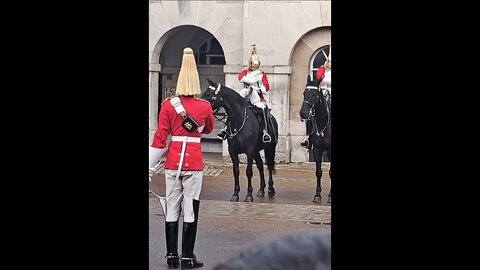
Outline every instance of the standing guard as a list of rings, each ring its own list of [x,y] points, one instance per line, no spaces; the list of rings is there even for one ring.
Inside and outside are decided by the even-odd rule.
[[[209,102],[195,97],[201,93],[198,71],[192,49],[185,47],[176,89],[176,96],[165,100],[162,104],[159,116],[158,128],[155,134],[153,142],[150,148],[149,166],[150,175],[154,174],[152,169],[161,159],[166,152],[165,172],[166,192],[165,234],[166,232],[167,262],[169,268],[178,268],[180,260],[177,249],[180,211],[183,210],[183,227],[181,265],[182,269],[200,268],[204,264],[195,257],[194,250],[199,213],[200,196],[203,178],[203,171],[204,167],[201,144],[201,134],[207,134],[213,131],[215,123],[212,108]],[[170,134],[171,140],[167,148],[167,139]]]

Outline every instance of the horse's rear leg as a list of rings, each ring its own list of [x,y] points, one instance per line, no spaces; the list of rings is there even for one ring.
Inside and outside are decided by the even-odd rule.
[[[247,201],[253,202],[253,198],[252,193],[253,189],[251,181],[253,175],[253,171],[252,167],[253,163],[253,159],[252,155],[247,155],[247,162],[246,173],[248,181],[247,194],[246,199],[245,197],[245,202],[249,202]]]
[[[239,198],[239,194],[238,196],[240,190],[239,181],[239,159],[237,154],[234,154],[230,153],[231,158],[232,162],[232,169],[234,177],[235,184],[234,188],[234,192],[230,200],[232,202],[238,202]]]
[[[254,159],[256,163],[257,168],[259,172],[260,178],[260,188],[257,194],[257,197],[264,197],[265,192],[264,191],[265,186],[266,186],[265,182],[264,171],[263,160],[261,159],[260,152],[257,152],[254,157]]]
[[[268,185],[269,183],[268,194],[269,198],[273,198],[275,196],[275,192],[273,178],[273,174],[275,173],[275,169],[274,165],[275,165],[274,161],[275,157],[275,152],[276,144],[273,144],[268,147],[264,150],[265,154],[265,157],[269,173],[269,180]]]

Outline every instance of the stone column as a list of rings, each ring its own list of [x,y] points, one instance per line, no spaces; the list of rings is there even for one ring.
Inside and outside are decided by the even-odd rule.
[[[159,91],[158,93],[159,85],[159,81],[161,68],[161,64],[150,64],[149,73],[149,79],[150,83],[149,88],[149,142],[151,143],[153,140],[153,136],[157,128],[158,124],[158,110],[159,106],[158,101]]]

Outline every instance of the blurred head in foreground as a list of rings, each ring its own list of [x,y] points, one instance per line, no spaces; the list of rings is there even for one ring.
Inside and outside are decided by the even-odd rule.
[[[326,232],[317,234],[301,234],[285,236],[264,245],[257,246],[242,253],[237,257],[223,263],[216,265],[212,270],[265,270],[269,269],[282,270],[302,269],[303,270],[331,270],[331,234]]]

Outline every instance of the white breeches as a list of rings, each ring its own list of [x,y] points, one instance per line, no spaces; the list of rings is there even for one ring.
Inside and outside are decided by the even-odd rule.
[[[250,96],[250,102],[255,106],[264,109],[266,108],[265,104],[262,102],[258,93],[254,88],[252,91],[252,93]],[[239,93],[240,95],[245,98],[249,93],[250,89],[248,88],[244,88],[239,91]]]
[[[203,171],[181,171],[179,175],[179,179],[175,182],[177,170],[165,170],[166,194],[172,193],[166,199],[167,210],[166,217],[166,222],[173,222],[178,221],[180,214],[180,210],[183,209],[184,222],[194,222],[195,218],[193,208],[193,199],[199,200],[203,179]]]

